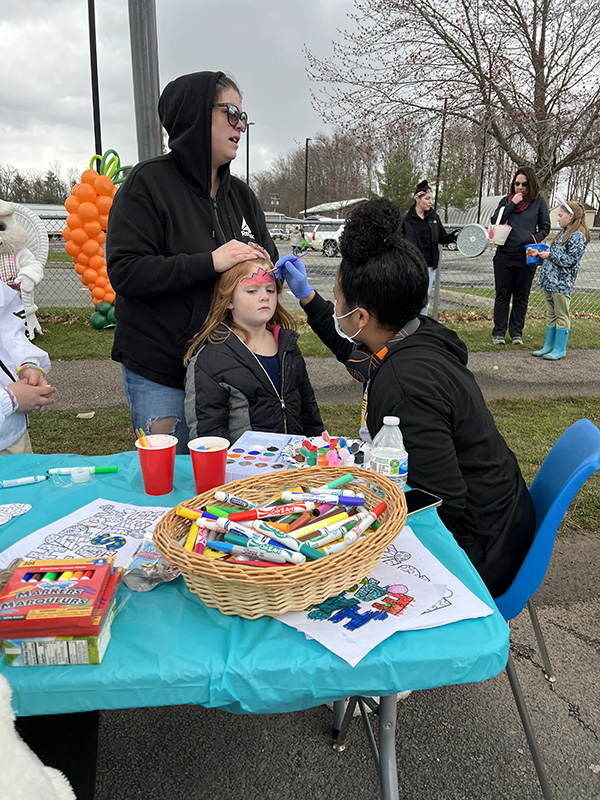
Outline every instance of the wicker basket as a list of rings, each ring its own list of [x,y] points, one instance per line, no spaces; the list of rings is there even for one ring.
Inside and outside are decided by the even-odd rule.
[[[381,524],[378,530],[335,555],[293,566],[260,568],[221,562],[184,549],[179,543],[189,528],[189,520],[178,516],[173,509],[157,524],[154,534],[154,542],[158,550],[167,561],[179,568],[191,592],[199,596],[207,606],[218,608],[222,613],[252,619],[262,616],[277,616],[287,611],[304,609],[348,588],[366,576],[379,561],[384,551],[404,526],[406,519],[406,502],[403,494],[392,481],[374,472],[357,467],[314,467],[291,473],[287,471],[235,481],[226,485],[226,491],[259,503],[264,502],[283,489],[301,481],[304,487],[323,485],[348,472],[353,473],[356,483],[351,487],[364,493],[366,508],[373,508],[384,499],[388,507],[380,518]],[[198,508],[215,502],[213,489],[186,502]]]

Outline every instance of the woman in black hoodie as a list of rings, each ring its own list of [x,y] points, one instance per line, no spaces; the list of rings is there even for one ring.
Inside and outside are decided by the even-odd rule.
[[[427,287],[427,274],[419,251],[399,234],[399,209],[383,198],[366,202],[351,212],[340,240],[342,259],[334,285],[335,304],[325,301],[310,287],[302,262],[287,262],[280,267],[289,286],[303,307],[311,327],[364,388],[362,438],[370,441],[380,429],[385,415],[398,416],[409,457],[409,484],[441,496],[440,518],[470,558],[493,596],[499,596],[508,588],[532,542],[535,526],[535,509],[515,457],[498,430],[472,373],[467,369],[467,348],[455,333],[430,318],[419,315]]]
[[[428,268],[429,280],[427,294],[428,301],[432,289],[435,272],[439,266],[439,245],[453,243],[460,232],[456,230],[451,233],[447,233],[438,214],[432,208],[434,194],[426,179],[417,184],[414,196],[415,201],[402,220],[402,232],[421,252]],[[425,315],[428,309],[426,305],[420,312]]]
[[[158,110],[161,121],[169,135],[169,154],[136,165],[116,195],[110,212],[107,239],[107,258],[110,281],[117,294],[115,309],[117,321],[112,358],[122,364],[124,388],[131,412],[134,429],[140,427],[147,433],[172,433],[179,438],[178,453],[187,452],[188,433],[184,410],[184,355],[194,334],[202,327],[209,309],[212,286],[218,274],[243,261],[259,257],[277,258],[277,250],[269,234],[259,202],[248,186],[230,174],[229,164],[236,156],[241,134],[246,130],[247,120],[237,85],[222,72],[201,72],[182,76],[169,83],[161,94]]]

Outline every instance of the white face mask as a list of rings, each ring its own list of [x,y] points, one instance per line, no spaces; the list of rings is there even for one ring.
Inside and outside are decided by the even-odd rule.
[[[354,343],[354,337],[360,333],[361,329],[360,326],[353,336],[347,335],[341,328],[339,324],[339,320],[346,317],[350,316],[354,311],[358,310],[358,307],[343,315],[337,316],[335,315],[335,308],[332,317],[333,317],[335,329],[338,335]]]

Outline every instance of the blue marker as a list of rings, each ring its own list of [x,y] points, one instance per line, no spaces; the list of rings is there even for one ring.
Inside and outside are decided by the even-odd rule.
[[[32,476],[14,479],[9,479],[0,481],[0,488],[9,488],[24,485],[32,484],[41,482],[48,479],[49,475],[39,475],[35,476]]]

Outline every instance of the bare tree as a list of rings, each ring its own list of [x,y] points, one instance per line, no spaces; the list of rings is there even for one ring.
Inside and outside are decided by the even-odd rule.
[[[344,31],[342,43],[334,43],[333,56],[321,60],[307,50],[310,78],[320,85],[314,99],[325,120],[343,117],[349,123],[374,123],[384,110],[399,121],[411,114],[420,116],[422,126],[440,113],[444,97],[449,97],[448,113],[488,132],[514,165],[529,165],[535,170],[546,193],[558,173],[564,168],[593,161],[600,155],[600,3],[596,0],[522,0],[512,3],[499,3],[494,0],[355,0],[354,30]]]
[[[313,206],[332,201],[366,197],[374,171],[376,153],[367,146],[366,139],[348,135],[344,132],[338,131],[329,136],[323,133],[316,134],[309,142],[308,157],[308,204]],[[304,192],[306,157],[305,145],[299,145],[287,153],[278,155],[274,160],[270,169],[252,175],[252,185],[264,209],[269,209],[272,195],[276,194],[279,202],[278,210],[291,216],[296,216],[304,207]]]

